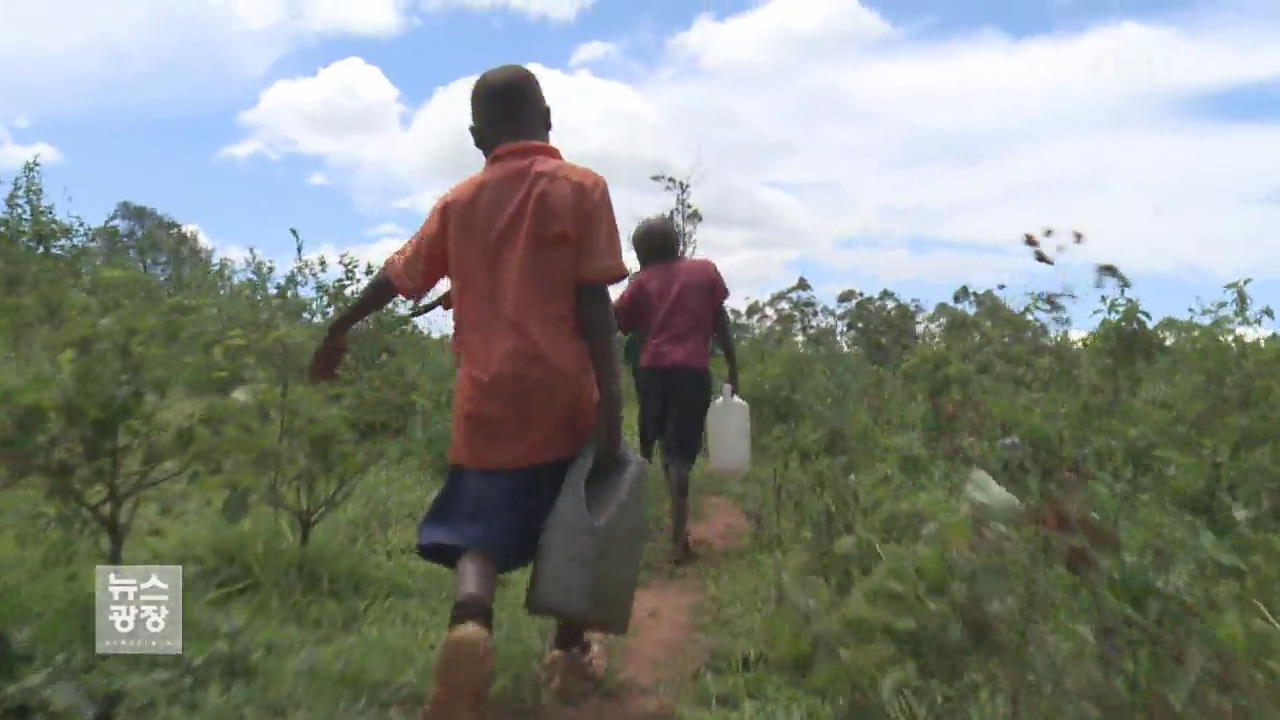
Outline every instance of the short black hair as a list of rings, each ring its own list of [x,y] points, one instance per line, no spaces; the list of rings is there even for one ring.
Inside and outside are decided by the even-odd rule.
[[[538,78],[530,71],[521,65],[504,65],[485,72],[477,79],[471,94],[472,125],[493,132],[517,132],[536,122],[545,114],[547,105]]]
[[[655,263],[677,259],[680,255],[680,242],[679,233],[673,221],[667,215],[658,215],[642,221],[636,228],[632,236],[632,246],[642,267]]]

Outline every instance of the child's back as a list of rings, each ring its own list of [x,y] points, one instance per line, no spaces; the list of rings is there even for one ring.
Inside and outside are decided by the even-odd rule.
[[[710,352],[713,337],[718,339],[729,367],[729,383],[737,389],[737,364],[725,303],[729,292],[716,266],[708,260],[679,258],[679,236],[669,219],[659,217],[644,222],[636,229],[632,240],[643,269],[635,275],[614,307],[621,332],[643,334],[645,343],[640,353],[638,378],[640,447],[643,456],[651,461],[656,444],[662,444],[664,466],[672,496],[672,535],[675,561],[684,562],[692,556],[686,532],[689,474],[701,449],[707,412],[711,401]]]
[[[386,270],[401,293],[413,298],[427,291],[446,273],[450,278],[455,327],[454,346],[458,361],[451,462],[475,469],[510,469],[545,463],[574,455],[587,441],[595,424],[596,382],[587,346],[577,322],[575,289],[582,285],[615,283],[625,272],[620,261],[616,226],[605,180],[592,171],[564,161],[553,146],[539,142],[514,142],[496,149],[487,159],[485,169],[459,184],[442,199],[418,235],[424,241],[409,243],[386,264]]]
[[[728,295],[728,290],[716,266],[708,260],[679,258],[646,266],[631,283],[639,287],[633,292],[629,285],[626,301],[620,300],[616,307],[622,328],[637,330],[645,335],[645,343],[640,355],[640,368],[677,367],[705,370],[709,367],[710,348],[715,331],[716,316]]]

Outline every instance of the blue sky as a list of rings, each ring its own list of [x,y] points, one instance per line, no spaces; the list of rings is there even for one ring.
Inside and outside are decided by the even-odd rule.
[[[508,61],[530,64],[544,81],[558,129],[552,136],[571,159],[598,169],[611,182],[624,235],[641,216],[663,209],[663,199],[645,178],[654,172],[695,173],[697,198],[707,218],[700,242],[740,296],[760,296],[805,275],[827,295],[849,286],[939,301],[961,283],[1033,288],[1071,280],[1086,286],[1090,262],[1114,262],[1131,275],[1143,300],[1158,314],[1183,314],[1196,297],[1215,298],[1226,281],[1252,275],[1257,300],[1274,303],[1280,292],[1280,169],[1280,46],[1280,14],[1256,0],[1202,4],[1180,0],[863,0],[653,0],[210,0],[117,2],[0,0],[0,178],[29,151],[44,151],[47,182],[64,207],[97,222],[122,199],[152,205],[199,229],[220,252],[234,256],[250,245],[283,260],[291,251],[290,227],[297,227],[316,253],[349,251],[377,262],[418,224],[434,196],[481,165],[466,136],[466,90],[477,72]],[[1085,231],[1090,241],[1053,270],[1028,261],[1017,240],[1044,225]]]

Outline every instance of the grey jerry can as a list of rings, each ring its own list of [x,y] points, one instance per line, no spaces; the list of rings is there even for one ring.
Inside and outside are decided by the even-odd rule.
[[[618,635],[627,633],[645,544],[647,540],[646,489],[648,464],[629,448],[624,450],[624,463],[607,473],[594,466],[594,447],[588,446],[574,459],[542,533],[526,598],[526,608],[531,614],[581,624],[593,630]]]

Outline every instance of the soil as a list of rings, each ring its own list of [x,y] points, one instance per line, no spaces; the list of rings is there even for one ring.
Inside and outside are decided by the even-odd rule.
[[[675,717],[675,701],[683,684],[689,681],[708,658],[709,644],[697,631],[696,616],[704,594],[702,582],[690,577],[653,578],[636,591],[630,633],[610,652],[619,688],[608,695],[599,696],[572,707],[547,707],[520,711],[506,710],[490,715],[492,720],[668,720]],[[692,567],[705,562],[712,556],[740,547],[746,540],[749,529],[748,519],[735,504],[722,497],[712,496],[705,499],[690,529],[691,541],[701,557]]]

